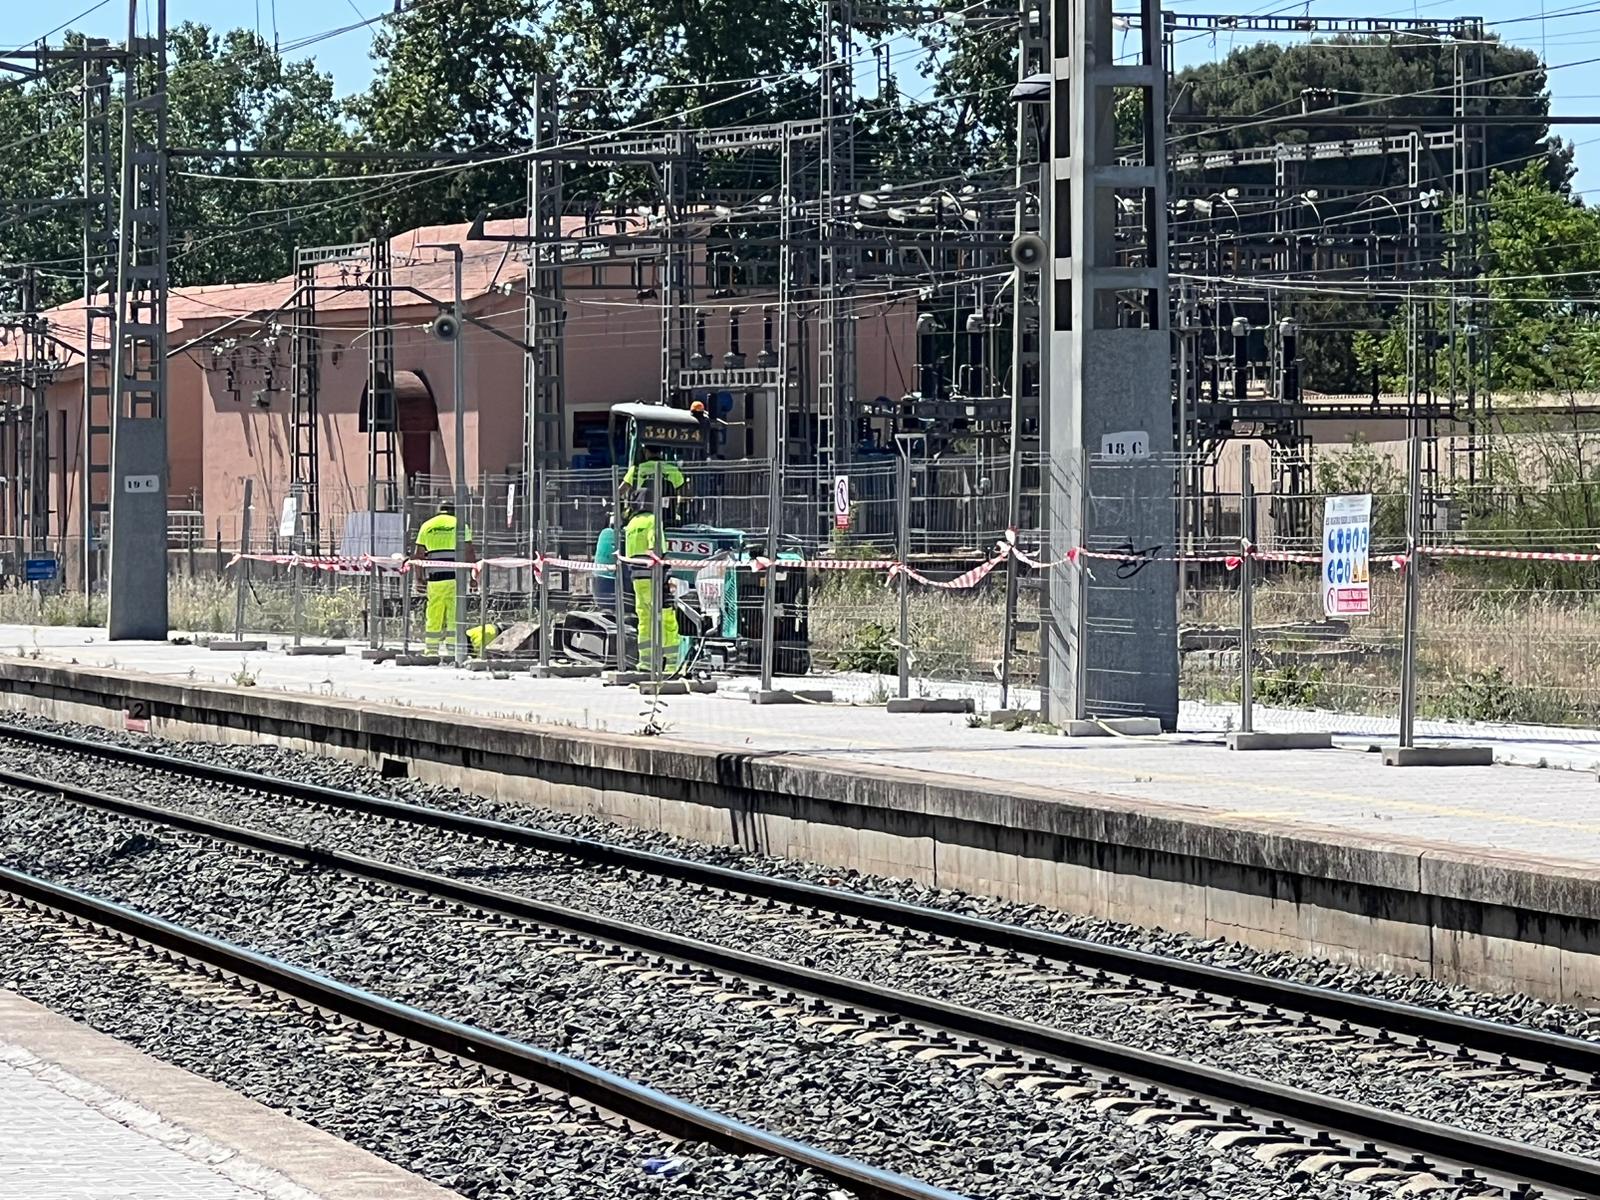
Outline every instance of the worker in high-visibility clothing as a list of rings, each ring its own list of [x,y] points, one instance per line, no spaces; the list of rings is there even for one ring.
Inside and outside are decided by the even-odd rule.
[[[655,447],[646,446],[642,449],[640,460],[629,466],[623,477],[619,494],[625,506],[633,507],[637,511],[650,509],[650,496],[644,489],[661,486],[666,489],[663,493],[663,514],[671,518],[674,506],[685,498],[686,478],[676,463],[658,457]],[[643,495],[640,504],[629,504],[633,497]]]
[[[646,447],[640,462],[630,467],[623,477],[620,496],[634,512],[624,527],[624,555],[630,559],[644,558],[656,550],[665,555],[665,537],[658,539],[654,505],[654,489],[663,488],[662,507],[664,518],[682,498],[686,480],[676,463],[657,458],[653,448]],[[676,613],[670,603],[662,602],[660,614],[662,653],[657,665],[654,641],[657,602],[654,573],[651,568],[635,564],[629,567],[635,604],[639,669],[672,669],[678,665],[681,642]]]
[[[456,643],[457,586],[454,569],[423,569],[426,597],[425,651],[429,654],[440,654],[441,641],[448,640],[453,654]],[[475,562],[471,528],[466,526],[458,555],[458,521],[453,500],[445,500],[440,505],[439,513],[425,522],[418,530],[415,556],[420,559],[445,562],[456,561]]]

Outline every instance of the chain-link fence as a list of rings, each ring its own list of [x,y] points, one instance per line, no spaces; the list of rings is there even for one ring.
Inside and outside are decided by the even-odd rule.
[[[1235,489],[1210,495],[1191,513],[1195,561],[1185,569],[1181,605],[1182,693],[1189,727],[1380,736],[1499,736],[1532,741],[1589,738],[1600,723],[1600,546],[1600,474],[1593,469],[1593,435],[1501,435],[1490,464],[1497,479],[1466,484],[1422,476],[1427,447],[1416,444],[1417,475],[1407,478],[1408,445],[1359,446],[1325,455],[1313,487],[1287,498],[1269,491],[1279,473],[1264,454],[1247,464]],[[1361,580],[1343,578],[1339,525],[1326,518],[1353,495],[1364,509]],[[1337,595],[1355,581],[1367,598],[1348,613],[1338,611]],[[1407,620],[1407,589],[1413,593],[1413,617]]]
[[[634,522],[655,509],[649,491],[618,501],[624,480],[610,469],[550,472],[533,493],[516,474],[474,480],[462,516],[474,534],[465,628],[497,631],[488,651],[505,662],[597,669],[641,667],[660,613],[664,672],[832,689],[845,699],[962,695],[981,708],[1044,709],[1055,722],[1070,716],[1059,700],[1076,689],[1091,717],[1137,711],[1129,698],[1172,664],[1184,728],[1395,735],[1409,694],[1418,731],[1512,727],[1560,738],[1600,725],[1600,469],[1591,435],[1501,437],[1488,480],[1428,479],[1429,505],[1412,504],[1405,445],[1322,452],[1313,470],[1292,470],[1258,444],[1231,461],[1100,455],[1045,461],[986,453],[862,458],[837,475],[790,468],[774,480],[764,460],[683,464],[681,484],[663,489],[659,540]],[[282,534],[283,496],[254,495],[248,542],[243,513],[205,524],[191,511],[172,518],[170,619],[175,630],[353,640],[400,652],[424,647],[426,567],[407,567],[421,525],[455,494],[452,480],[418,478],[395,513],[324,511],[316,547]],[[0,621],[94,625],[105,620],[100,588],[84,599],[81,540],[0,540]],[[1349,560],[1325,515],[1353,495],[1362,500],[1360,578],[1329,576],[1329,558]],[[1330,590],[1357,587],[1362,603],[1330,604]],[[1413,586],[1416,610],[1408,626],[1405,593]],[[1086,584],[1087,604],[1079,618],[1075,590]]]

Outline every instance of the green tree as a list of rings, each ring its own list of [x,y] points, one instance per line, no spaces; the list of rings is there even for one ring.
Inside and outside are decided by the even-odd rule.
[[[552,32],[533,21],[543,7],[524,0],[460,0],[446,9],[438,5],[416,6],[377,27],[372,53],[377,68],[369,91],[351,100],[347,109],[366,150],[514,153],[531,145],[538,76],[554,69]],[[392,230],[472,218],[482,211],[520,205],[526,198],[525,165],[510,162],[491,166],[431,171],[386,187],[365,206],[372,222]],[[383,163],[372,169],[387,172],[421,164]]]
[[[1529,163],[1520,170],[1495,173],[1489,191],[1484,275],[1478,286],[1488,298],[1480,307],[1459,310],[1453,377],[1462,385],[1472,373],[1478,385],[1500,392],[1572,392],[1600,389],[1600,307],[1596,303],[1595,280],[1600,274],[1600,213],[1552,186],[1541,163]],[[1368,338],[1359,349],[1368,366],[1378,370],[1386,387],[1397,391],[1408,386],[1408,325],[1404,306],[1399,306],[1382,338]],[[1447,342],[1422,355],[1419,377],[1424,386],[1446,387],[1452,377],[1452,351]],[[1425,324],[1442,331],[1448,327],[1449,310],[1435,292],[1418,298]],[[1477,346],[1488,350],[1469,362],[1465,332],[1468,325],[1477,330]]]
[[[176,159],[169,177],[169,228],[173,242],[171,269],[175,285],[204,284],[279,277],[291,269],[295,242],[341,240],[361,218],[352,204],[326,209],[321,202],[346,199],[349,185],[304,185],[328,169],[315,161],[234,158]],[[330,77],[309,62],[286,62],[255,33],[239,30],[221,36],[202,25],[187,22],[169,33],[169,144],[178,149],[334,149],[350,141]],[[38,266],[46,304],[81,295],[81,166],[83,150],[77,77],[64,70],[32,83],[0,90],[0,149],[7,151],[8,169],[0,174],[0,264],[13,276],[29,263]],[[113,100],[111,122],[113,147],[120,144],[120,109]],[[294,180],[286,184],[250,182],[278,178]]]
[[[294,246],[347,240],[362,223],[362,213],[350,200],[351,185],[302,183],[342,169],[314,159],[179,159],[171,175],[169,229],[173,243],[172,273],[175,284],[188,285],[276,278],[292,272]],[[169,143],[175,147],[310,151],[343,148],[351,143],[331,77],[309,61],[286,62],[257,33],[239,29],[220,36],[201,24],[185,23],[170,33]],[[267,179],[289,179],[289,183],[261,183]]]
[[[435,6],[419,7],[386,22],[375,37],[376,80],[349,108],[368,146],[378,149],[518,152],[531,145],[537,79],[542,73],[556,76],[566,137],[633,128],[710,127],[753,121],[816,116],[820,99],[815,74],[821,29],[815,8],[779,0],[672,0],[650,4],[618,0],[580,0],[553,10],[532,0],[458,0],[446,16]],[[518,162],[439,173],[441,177],[398,189],[377,208],[391,227],[520,209],[525,194],[524,163]],[[568,197],[635,201],[653,199],[657,189],[646,168],[574,168],[568,169]],[[710,164],[705,181],[749,182],[753,171],[762,184],[777,179],[775,155]]]
[[[1448,118],[1452,112],[1457,46],[1438,37],[1397,35],[1384,37],[1338,38],[1288,46],[1266,42],[1236,49],[1217,62],[1191,67],[1179,73],[1170,89],[1174,112],[1223,116],[1275,115],[1301,112],[1307,103],[1355,116],[1366,114]],[[1535,52],[1501,43],[1491,36],[1483,47],[1482,90],[1492,113],[1528,115],[1529,123],[1492,125],[1487,132],[1486,164],[1517,172],[1525,163],[1538,162],[1549,184],[1564,190],[1572,175],[1572,147],[1552,137],[1543,118],[1550,112],[1546,70]],[[1179,149],[1218,150],[1279,142],[1336,141],[1358,136],[1384,136],[1394,131],[1383,126],[1318,125],[1313,121],[1293,127],[1258,124],[1202,130],[1173,126]],[[1376,158],[1352,161],[1336,160],[1306,170],[1301,184],[1404,182],[1406,166],[1404,161]]]

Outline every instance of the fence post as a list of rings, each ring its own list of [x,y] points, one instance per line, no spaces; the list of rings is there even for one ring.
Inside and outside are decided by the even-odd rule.
[[[290,568],[293,574],[292,584],[293,630],[293,646],[298,647],[302,644],[303,622],[303,592],[302,587],[303,569],[298,561],[294,561]]]
[[[400,585],[402,636],[402,652],[409,658],[412,614],[414,596],[413,577],[408,566],[401,574]],[[403,565],[411,558],[413,546],[410,531],[412,515],[412,496],[408,480],[402,500],[402,543]]]
[[[1417,550],[1420,542],[1421,508],[1420,472],[1421,445],[1414,420],[1408,436],[1408,481],[1406,555],[1403,576],[1403,636],[1402,649],[1399,746],[1407,749],[1414,745],[1417,631],[1419,601],[1418,556]]]
[[[292,599],[293,646],[298,647],[302,644],[303,622],[303,570],[298,560],[304,553],[303,517],[298,508],[303,493],[297,489],[292,493],[296,496],[295,525],[290,539]]]
[[[664,535],[664,475],[660,466],[656,465],[652,498],[654,522],[652,543],[656,560],[651,567],[653,601],[651,615],[652,635],[649,670],[650,668],[653,695],[659,695],[662,668],[664,664],[663,619],[666,594],[667,573],[662,560],[666,552],[666,541]]]
[[[763,579],[763,616],[760,683],[761,691],[770,691],[773,687],[775,650],[776,588],[776,563],[779,553],[778,544],[781,533],[781,517],[782,501],[780,467],[781,460],[776,451],[778,440],[777,394],[774,390],[769,440],[768,489],[768,532],[766,553],[769,563]]]
[[[1240,732],[1253,733],[1253,561],[1252,554],[1255,543],[1255,504],[1250,449],[1249,444],[1241,444],[1241,572],[1239,609],[1240,617],[1240,649],[1241,659]]]
[[[625,527],[622,517],[620,489],[621,475],[614,460],[612,466],[612,509],[611,516],[614,538],[614,556],[616,585],[614,589],[615,651],[614,669],[619,673],[627,670],[627,609],[624,591],[632,588],[632,580],[628,577],[634,568],[624,562],[626,548],[624,538]]]
[[[491,581],[491,570],[487,560],[493,556],[492,551],[488,481],[486,476],[480,476],[480,513],[479,536],[482,552],[475,555],[477,569],[472,574],[475,579],[477,599],[477,626],[480,631],[480,656],[487,659],[487,646],[484,640],[487,627],[487,595]],[[464,642],[466,661],[474,658],[471,640],[467,636],[468,629],[464,628],[460,631]]]
[[[1015,406],[1017,393],[1014,389],[1012,425],[1008,461],[1007,530],[1005,536],[1010,552],[1007,561],[1006,587],[1000,684],[1000,709],[1008,708],[1019,584],[1016,540],[1020,523],[1020,492],[1021,458],[1018,445],[1018,415]]]
[[[234,637],[236,642],[243,640],[249,576],[251,565],[247,556],[250,552],[253,497],[253,479],[247,478],[244,483],[243,509],[237,581],[235,608]]]
[[[535,572],[539,627],[539,665],[546,670],[550,664],[550,643],[552,635],[549,604],[548,568],[542,560],[547,542],[548,529],[547,520],[547,502],[544,493],[545,484],[541,476],[540,494],[535,498],[530,488],[528,495],[529,502],[537,504],[535,553],[529,556],[536,561]]]
[[[898,494],[898,556],[902,568],[899,572],[898,676],[898,694],[900,699],[909,699],[909,578],[908,573],[910,542],[910,501],[911,479],[909,445],[903,440],[899,440],[899,447],[901,451]]]
[[[1089,719],[1088,682],[1088,634],[1091,574],[1087,552],[1090,540],[1087,518],[1089,507],[1089,476],[1092,460],[1090,453],[1085,449],[1078,453],[1079,475],[1077,492],[1074,501],[1076,508],[1076,544],[1079,551],[1078,598],[1075,614],[1076,653],[1073,666],[1075,682],[1075,709],[1071,719],[1084,720]]]

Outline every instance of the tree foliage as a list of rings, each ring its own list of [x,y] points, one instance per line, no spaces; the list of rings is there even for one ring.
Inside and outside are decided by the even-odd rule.
[[[505,152],[508,162],[459,171],[397,161],[363,168],[312,159],[190,158],[177,163],[170,183],[174,279],[183,284],[271,277],[288,272],[295,244],[346,240],[493,212],[520,212],[526,191],[521,152],[531,144],[537,81],[545,73],[557,78],[567,137],[685,124],[704,127],[817,115],[820,10],[782,0],[581,0],[553,7],[527,0],[455,0],[408,8],[376,26],[374,82],[356,98],[337,100],[331,78],[309,61],[288,62],[253,33],[186,24],[171,33],[171,138],[174,145],[296,150],[341,149]],[[861,99],[855,146],[859,181],[949,179],[1010,161],[1018,111],[1008,96],[1017,71],[1013,26],[961,28],[904,17],[897,25],[860,26],[854,48]],[[1448,113],[1455,50],[1432,39],[1412,38],[1244,48],[1180,74],[1170,94],[1181,109],[1228,115],[1296,109],[1304,87],[1327,88],[1344,105],[1385,91],[1421,94],[1371,106],[1372,112]],[[9,151],[8,171],[0,175],[0,263],[38,263],[56,300],[76,289],[80,147],[76,82],[70,74],[0,91],[0,145]],[[1353,305],[1337,315],[1338,334],[1306,321],[1306,381],[1355,381],[1383,353],[1380,327],[1359,355],[1351,331],[1381,325],[1385,315]],[[1495,112],[1546,113],[1545,75],[1531,52],[1491,43],[1483,49]],[[1571,149],[1552,142],[1539,122],[1491,129],[1488,158],[1517,170],[1532,157],[1552,190],[1566,187]],[[654,198],[658,183],[644,166],[569,169],[568,204],[629,205]],[[705,166],[696,186],[767,186],[777,178],[777,156],[769,151],[731,155]],[[1332,126],[1297,132],[1256,127],[1211,130],[1181,144],[1215,148],[1283,137],[1338,138],[1361,132]],[[1142,116],[1137,92],[1117,98],[1118,140],[1136,140]],[[1370,160],[1358,170],[1381,171],[1383,160]]]
[[[203,25],[186,23],[170,33],[169,144],[175,148],[332,149],[349,141],[331,77],[308,62],[287,63],[255,33],[241,30],[219,36]],[[320,207],[339,193],[327,188],[308,188],[298,182],[263,184],[248,181],[269,178],[311,179],[326,169],[317,162],[219,158],[175,160],[169,179],[172,281],[181,285],[276,277],[289,271],[295,241],[336,239],[352,222],[351,210]],[[58,302],[81,292],[81,167],[83,152],[79,80],[63,71],[32,84],[0,90],[0,143],[8,152],[8,169],[0,174],[0,264],[36,264],[45,302]],[[112,148],[120,144],[120,107],[114,95],[110,114]]]
[[[1517,171],[1496,173],[1489,189],[1485,271],[1475,288],[1486,294],[1485,304],[1457,311],[1457,337],[1453,350],[1447,339],[1420,358],[1417,372],[1422,387],[1444,388],[1453,377],[1462,388],[1468,380],[1499,393],[1600,391],[1600,309],[1595,284],[1600,275],[1600,213],[1553,187],[1540,163],[1530,163]],[[1399,305],[1383,333],[1360,339],[1354,349],[1368,370],[1377,370],[1385,387],[1400,391],[1409,386],[1408,346],[1424,339],[1409,328],[1405,306]],[[1451,314],[1436,290],[1416,297],[1420,324],[1447,331]],[[1476,332],[1478,354],[1468,355],[1467,326]]]
[[[1191,67],[1178,74],[1169,91],[1175,113],[1229,116],[1272,116],[1326,108],[1346,116],[1391,115],[1445,118],[1451,116],[1458,55],[1471,53],[1437,37],[1396,35],[1392,37],[1339,38],[1289,46],[1266,42],[1234,49],[1218,62]],[[1483,60],[1478,76],[1490,112],[1530,116],[1529,124],[1496,124],[1487,131],[1486,160],[1489,167],[1517,171],[1528,162],[1540,162],[1547,181],[1564,189],[1572,175],[1572,147],[1550,136],[1548,125],[1539,120],[1550,112],[1547,74],[1536,53],[1492,39],[1481,46]],[[1173,127],[1182,148],[1213,150],[1285,142],[1335,141],[1360,136],[1389,136],[1397,131],[1382,125],[1316,124],[1290,127],[1256,124],[1200,129]],[[1326,181],[1367,183],[1396,168],[1378,159],[1327,164]]]

